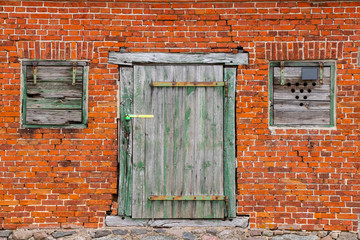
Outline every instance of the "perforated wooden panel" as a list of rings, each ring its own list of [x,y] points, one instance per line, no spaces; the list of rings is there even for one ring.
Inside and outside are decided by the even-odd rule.
[[[283,79],[281,82],[281,67],[274,67],[272,73],[273,73],[272,98],[272,113],[273,125],[331,125],[331,113],[332,109],[331,104],[331,83],[331,66],[323,67],[322,71],[317,69],[318,76],[315,78],[303,77],[306,70],[304,66],[283,66]],[[314,69],[314,67],[308,69]]]

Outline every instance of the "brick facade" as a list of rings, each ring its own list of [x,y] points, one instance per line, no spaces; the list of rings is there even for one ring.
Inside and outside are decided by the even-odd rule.
[[[250,228],[357,231],[360,214],[360,139],[359,135],[360,115],[360,70],[359,66],[360,28],[360,1],[200,1],[192,3],[185,1],[169,3],[163,1],[146,3],[138,1],[126,2],[114,0],[62,1],[0,1],[0,229],[70,227],[74,226],[103,227],[105,214],[116,214],[117,184],[117,92],[118,67],[107,63],[108,52],[125,48],[127,52],[236,52],[240,46],[249,53],[249,64],[239,68],[238,74],[236,106],[237,138],[237,194],[239,215],[250,215]],[[86,129],[20,129],[20,91],[21,59],[76,60],[89,60],[89,123]],[[268,129],[268,77],[269,60],[331,60],[337,61],[336,96],[336,129]]]

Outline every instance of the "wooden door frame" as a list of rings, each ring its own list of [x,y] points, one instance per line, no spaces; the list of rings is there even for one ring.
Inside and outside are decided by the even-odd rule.
[[[131,151],[132,144],[131,127],[130,122],[125,121],[125,115],[133,112],[133,92],[128,90],[133,88],[134,80],[134,75],[133,66],[137,64],[144,64],[148,63],[155,64],[224,64],[223,78],[227,83],[227,94],[224,98],[224,193],[228,198],[226,218],[232,218],[236,217],[236,196],[235,192],[236,176],[235,122],[235,98],[237,71],[237,66],[248,64],[248,53],[239,53],[235,54],[225,53],[193,54],[171,53],[131,53],[109,52],[109,56],[108,63],[119,65],[119,92],[118,141],[119,145],[118,149],[119,173],[118,212],[118,216],[131,216],[132,176]]]

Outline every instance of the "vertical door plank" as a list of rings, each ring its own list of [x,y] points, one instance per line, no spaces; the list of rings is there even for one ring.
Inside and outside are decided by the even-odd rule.
[[[118,214],[121,216],[131,216],[131,204],[132,180],[131,176],[132,170],[132,163],[131,159],[132,149],[132,139],[131,122],[125,120],[125,115],[133,112],[133,81],[133,68],[128,67],[124,67],[119,69],[120,76],[119,89],[120,96],[119,97],[120,124],[119,133],[119,175],[119,185],[118,208]]]
[[[228,83],[227,96],[225,97],[224,118],[224,182],[225,190],[224,188],[225,195],[229,197],[228,208],[228,215],[227,217],[231,218],[236,217],[236,210],[235,187],[235,172],[236,168],[235,141],[235,98],[236,80],[237,68],[224,68],[224,80]]]
[[[174,143],[174,139],[175,131],[174,122],[176,118],[176,108],[178,104],[174,91],[174,89],[162,89],[162,91],[165,91],[165,98],[163,102],[158,103],[164,105],[165,110],[164,115],[164,126],[165,130],[164,139],[164,160],[163,158],[164,166],[164,174],[163,179],[164,183],[163,195],[172,195],[172,188],[173,166]],[[164,72],[162,81],[170,81],[174,79],[174,66],[159,66],[159,72]],[[173,203],[170,201],[160,203],[164,205],[164,209],[163,218],[172,218],[172,207]]]
[[[222,114],[223,92],[219,92],[218,88],[204,88],[199,91],[197,106],[199,114],[197,130],[199,128],[198,141],[198,147],[197,169],[197,188],[200,195],[222,195],[223,191],[222,187],[218,188],[217,186],[223,186],[223,177],[222,173],[223,160],[222,158],[223,154],[222,143],[219,148],[214,147],[214,142],[222,142],[223,136],[222,127],[219,132],[216,132],[217,125],[222,125]],[[202,218],[220,218],[224,216],[223,202],[215,202],[205,201],[203,202],[196,202],[196,216],[202,216]],[[199,66],[198,74],[200,81],[223,81],[222,70],[222,66]],[[220,111],[215,112],[218,116],[216,118],[214,110],[215,105],[217,106],[221,105]]]
[[[154,138],[157,140],[154,143],[154,154],[155,152],[154,160],[155,168],[154,173],[155,185],[151,193],[150,191],[148,195],[162,195],[165,187],[164,169],[166,162],[164,162],[165,157],[164,153],[164,149],[166,146],[164,137],[166,133],[165,124],[165,119],[166,109],[165,105],[160,103],[165,102],[165,92],[160,88],[151,88],[152,94],[152,110],[155,116],[154,129],[155,130],[154,134],[159,137]],[[155,201],[151,202],[152,206],[152,215],[156,218],[160,218],[167,212],[164,209],[164,204],[161,202]],[[156,78],[155,81],[164,81],[164,74],[168,74],[161,68],[163,67],[153,67]]]
[[[142,66],[142,69],[144,69],[146,81],[143,83],[145,84],[144,89],[145,90],[144,95],[145,95],[144,100],[147,102],[144,102],[143,114],[153,114],[155,118],[145,120],[146,131],[144,136],[145,140],[145,150],[144,175],[144,183],[143,181],[144,189],[144,194],[143,201],[145,201],[145,207],[143,215],[144,217],[148,216],[155,217],[154,214],[152,202],[148,200],[149,193],[153,192],[153,189],[158,183],[154,181],[157,174],[155,170],[155,153],[157,144],[157,139],[155,129],[157,125],[156,119],[157,121],[158,114],[154,114],[153,108],[157,105],[156,96],[154,100],[154,93],[151,88],[147,87],[150,82],[155,80],[156,74],[154,67],[150,66]],[[147,180],[152,179],[152,182]]]
[[[224,98],[223,100],[224,92],[224,88],[208,88],[211,92],[209,98],[212,98],[213,100],[210,106],[211,114],[209,120],[211,121],[209,124],[210,128],[208,133],[211,133],[211,138],[209,142],[210,143],[208,152],[209,156],[209,162],[207,170],[206,175],[213,176],[206,179],[205,184],[207,187],[206,192],[208,192],[212,195],[217,195],[220,193],[224,194],[223,175],[223,118]],[[215,202],[209,202],[209,207],[212,211],[210,216],[223,216],[224,212],[224,202],[213,201]],[[212,71],[206,71],[209,78],[213,77],[213,81],[223,81],[223,70],[222,66],[215,66]]]
[[[196,121],[194,104],[195,102],[196,87],[187,87],[184,92],[184,148],[182,149],[183,153],[184,160],[183,179],[181,186],[182,195],[195,195],[193,182],[195,181],[194,175],[195,165],[194,167],[195,149],[195,143],[196,139],[195,132],[195,125]],[[197,70],[197,66],[192,65],[183,68],[184,74],[183,72],[184,79],[181,81],[186,81],[193,82],[197,81],[196,74]],[[194,217],[193,213],[195,208],[195,203],[190,201],[184,201],[182,204],[182,211],[184,216]]]
[[[135,218],[146,218],[150,217],[145,215],[149,207],[149,201],[147,201],[146,188],[145,182],[146,182],[145,176],[146,162],[148,160],[147,153],[148,136],[147,129],[147,121],[152,121],[152,119],[135,118],[131,120],[133,127],[133,200],[133,207],[132,216]],[[135,83],[134,88],[134,114],[148,114],[150,98],[150,87],[149,85],[150,81],[149,74],[145,68],[135,65],[134,68]]]
[[[175,98],[175,104],[176,102],[173,127],[174,129],[174,146],[172,160],[173,158],[173,163],[171,167],[172,171],[171,178],[168,179],[171,181],[171,195],[183,195],[182,187],[181,183],[183,182],[183,175],[184,161],[183,157],[184,151],[184,136],[185,116],[184,103],[185,99],[184,92],[185,88],[178,88],[176,87],[171,90],[174,94],[173,99]],[[173,218],[181,218],[183,214],[182,213],[182,201],[172,202],[172,214],[171,214]],[[183,81],[184,78],[183,71],[187,67],[172,66],[174,75],[173,81]]]

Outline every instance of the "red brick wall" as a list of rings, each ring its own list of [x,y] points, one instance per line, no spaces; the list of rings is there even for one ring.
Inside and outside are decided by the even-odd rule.
[[[213,1],[166,3],[150,3],[97,0],[79,1],[0,1],[0,228],[10,229],[20,227],[66,227],[77,225],[88,227],[102,227],[107,210],[114,212],[117,190],[117,140],[116,131],[118,66],[107,64],[108,51],[117,51],[124,46],[128,52],[232,52],[240,45],[249,53],[249,65],[241,66],[238,75],[237,100],[237,141],[238,171],[237,176],[238,214],[249,214],[251,218],[251,227],[316,230],[357,230],[358,220],[360,216],[360,139],[359,135],[360,111],[360,99],[358,51],[360,44],[360,1],[280,1],[232,1],[217,2]],[[20,129],[20,77],[21,67],[19,59],[41,59],[90,60],[89,87],[89,127],[85,129]],[[334,58],[337,62],[337,129],[279,129],[270,131],[268,127],[268,63],[272,60],[313,60]]]

